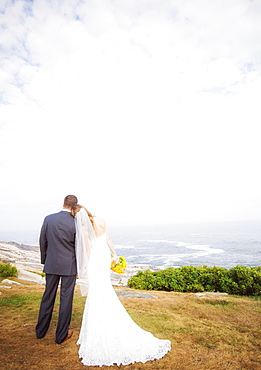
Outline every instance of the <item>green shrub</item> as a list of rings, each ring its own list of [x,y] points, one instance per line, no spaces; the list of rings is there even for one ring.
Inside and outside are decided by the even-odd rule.
[[[199,281],[204,288],[205,291],[215,292],[216,291],[224,291],[224,289],[227,283],[227,269],[218,267],[215,266],[211,268],[206,266],[203,266],[199,268],[200,277],[199,275]]]
[[[201,266],[203,267],[185,266],[178,268],[169,268],[155,272],[151,272],[150,270],[140,271],[129,279],[128,284],[130,288],[145,290],[158,290],[184,292],[202,292],[206,291],[215,292],[225,292],[230,294],[243,295],[252,295],[257,296],[261,295],[261,267],[257,267],[247,268],[247,267],[239,265],[229,270],[224,268]]]
[[[0,263],[0,277],[6,278],[7,277],[16,277],[18,276],[18,272],[16,268],[9,263],[5,264],[4,263]]]
[[[238,265],[236,267],[232,268],[228,271],[228,275],[233,281],[235,283],[232,290],[236,291],[236,294],[243,295],[261,295],[261,271],[259,267],[256,267],[248,268],[244,266]]]

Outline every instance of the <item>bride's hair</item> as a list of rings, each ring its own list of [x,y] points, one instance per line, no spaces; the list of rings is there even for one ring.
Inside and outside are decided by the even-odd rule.
[[[76,217],[76,215],[80,210],[81,208],[85,209],[92,224],[93,228],[95,228],[95,226],[93,218],[94,216],[83,206],[79,204],[77,204],[73,206],[71,211],[71,215],[74,217]]]

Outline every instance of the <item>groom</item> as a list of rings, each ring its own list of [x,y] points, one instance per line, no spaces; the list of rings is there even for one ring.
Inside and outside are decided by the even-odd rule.
[[[50,323],[58,286],[61,279],[59,315],[56,332],[56,343],[60,344],[71,337],[73,333],[69,328],[72,311],[72,305],[76,276],[75,235],[76,234],[74,219],[70,212],[78,202],[77,198],[73,195],[67,195],[64,200],[63,210],[61,212],[49,215],[44,220],[40,235],[40,239],[41,263],[44,264],[44,271],[46,274],[46,284],[45,291],[43,295],[40,307],[38,322],[36,326],[36,335],[38,339],[43,338],[48,330]]]

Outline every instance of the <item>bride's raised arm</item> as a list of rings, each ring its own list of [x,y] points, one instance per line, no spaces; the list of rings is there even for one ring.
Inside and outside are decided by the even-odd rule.
[[[113,255],[113,259],[117,259],[117,255],[113,244],[110,238],[107,228],[106,229],[106,240],[109,247]]]
[[[107,227],[104,219],[100,217],[96,217],[97,221],[96,222],[98,223],[99,227],[103,229],[105,231],[106,235],[106,240],[107,244],[109,247],[111,251],[112,256],[113,254],[113,259],[116,260],[118,258],[112,241],[111,241]]]

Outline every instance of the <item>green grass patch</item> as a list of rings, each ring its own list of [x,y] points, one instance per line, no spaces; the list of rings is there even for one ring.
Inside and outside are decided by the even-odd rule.
[[[39,275],[43,277],[45,277],[46,274],[44,272],[30,271],[28,272],[33,273]]]
[[[0,263],[0,276],[1,278],[12,277],[16,277],[18,276],[18,272],[15,266],[13,266],[9,263]]]
[[[36,304],[36,303],[39,304],[41,299],[39,295],[20,295],[16,294],[9,297],[4,297],[0,299],[0,306],[5,307],[16,307],[32,306]]]

